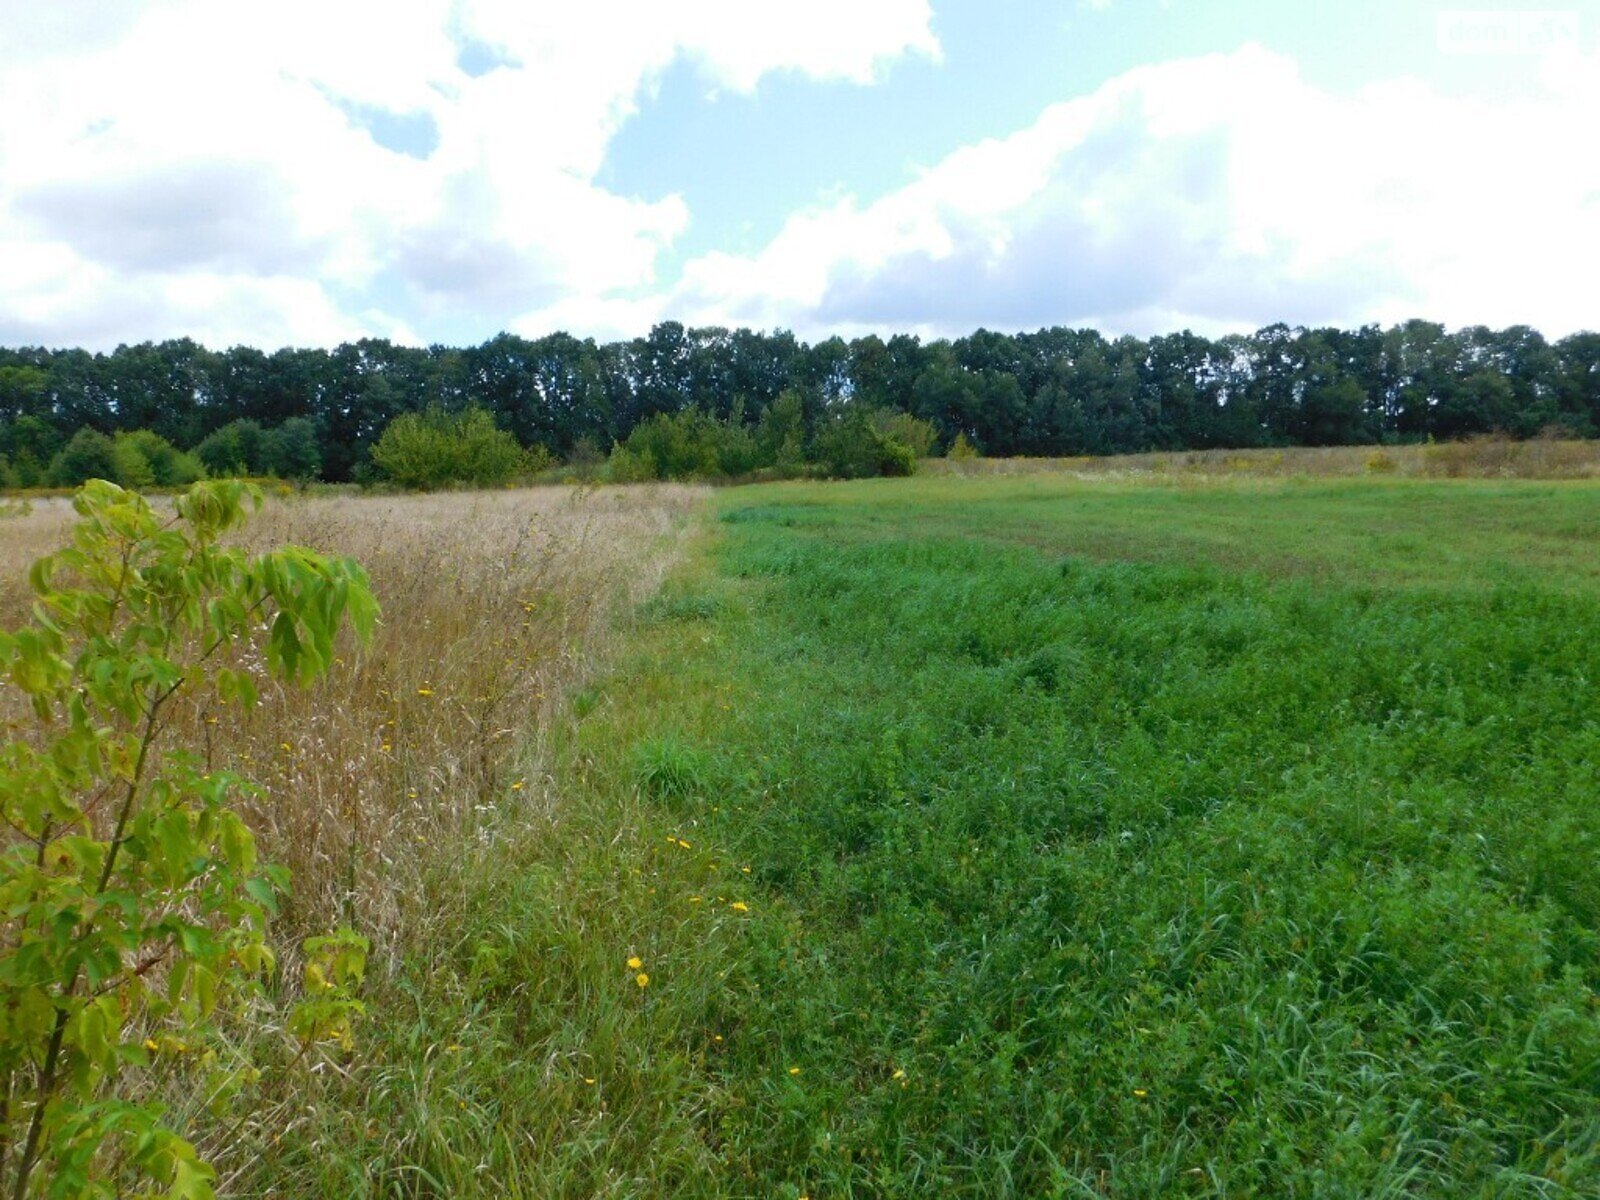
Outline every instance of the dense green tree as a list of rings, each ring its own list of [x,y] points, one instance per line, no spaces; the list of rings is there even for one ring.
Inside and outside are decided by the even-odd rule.
[[[272,473],[286,479],[309,480],[317,477],[321,470],[321,454],[315,425],[307,417],[292,417],[272,431]]]
[[[814,458],[828,475],[835,478],[859,478],[877,476],[904,476],[912,474],[916,467],[916,454],[912,449],[878,428],[873,411],[861,405],[850,405],[840,411],[832,413],[815,434]]]
[[[98,430],[86,426],[79,429],[52,461],[49,470],[49,482],[56,487],[75,487],[91,479],[101,479],[117,483],[118,464],[112,439]]]
[[[425,489],[458,484],[494,486],[509,482],[524,465],[524,452],[511,434],[498,428],[488,411],[474,407],[458,414],[434,408],[400,415],[383,432],[371,454],[373,465],[389,480],[403,487]]]
[[[1600,333],[1574,334],[1553,345],[1530,327],[1448,329],[1427,321],[1346,329],[1275,326],[1209,340],[1191,332],[1110,340],[1091,329],[1050,328],[1014,335],[983,328],[953,341],[922,342],[907,334],[803,343],[787,331],[689,327],[667,320],[637,339],[601,344],[557,332],[535,340],[504,333],[477,346],[417,348],[374,338],[321,349],[209,349],[187,339],[119,347],[108,355],[73,349],[0,348],[0,446],[10,484],[38,485],[68,438],[85,426],[107,434],[147,429],[176,446],[201,447],[212,471],[348,480],[364,470],[381,433],[404,414],[481,407],[521,446],[602,456],[653,417],[693,411],[792,447],[795,399],[805,446],[850,405],[909,414],[936,427],[940,447],[961,435],[988,454],[1102,454],[1177,448],[1399,441],[1499,433],[1528,438],[1549,427],[1600,434]]]

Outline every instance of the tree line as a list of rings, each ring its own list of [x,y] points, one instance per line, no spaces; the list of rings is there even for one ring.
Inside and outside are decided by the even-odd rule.
[[[504,333],[476,347],[411,347],[371,338],[329,349],[209,349],[187,339],[120,347],[110,353],[34,348],[0,349],[0,467],[17,486],[49,481],[50,466],[75,443],[82,458],[156,456],[168,473],[254,473],[345,481],[373,473],[372,454],[386,428],[405,414],[484,412],[522,448],[557,461],[592,461],[663,437],[703,419],[716,423],[734,461],[745,445],[815,457],[840,440],[839,423],[883,431],[896,416],[916,419],[896,445],[919,440],[926,425],[935,453],[961,440],[985,455],[1069,455],[1234,447],[1355,444],[1455,439],[1488,432],[1526,438],[1555,427],[1584,438],[1600,434],[1600,333],[1580,333],[1552,342],[1530,327],[1458,329],[1416,319],[1390,328],[1304,328],[1275,324],[1251,334],[1209,338],[1186,332],[1141,339],[1063,327],[1009,335],[983,329],[959,339],[925,341],[907,334],[802,342],[790,332],[658,324],[644,337],[604,344],[558,332],[535,340]]]

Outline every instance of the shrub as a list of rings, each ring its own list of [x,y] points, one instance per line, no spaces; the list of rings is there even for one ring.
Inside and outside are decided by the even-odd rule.
[[[614,447],[605,467],[605,476],[608,482],[620,484],[647,482],[661,477],[653,457],[647,452],[636,452],[620,444]]]
[[[829,475],[838,478],[857,478],[875,476],[906,476],[915,472],[917,455],[911,448],[879,430],[870,410],[854,409],[834,417],[816,434],[815,457]]]
[[[249,475],[264,476],[274,474],[271,443],[268,432],[256,420],[242,419],[231,422],[210,434],[195,447],[193,452],[211,475],[218,477],[232,477]]]
[[[102,433],[89,427],[81,428],[51,462],[49,470],[49,481],[56,486],[73,487],[92,479],[115,481],[117,477],[117,462],[113,440]]]
[[[979,452],[964,432],[958,432],[947,452],[947,457],[952,460],[964,462],[975,460],[980,457]]]
[[[118,474],[115,481],[125,487],[185,487],[204,477],[205,471],[201,461],[190,453],[179,450],[159,435],[147,429],[118,433],[114,440],[114,453],[118,466]]]
[[[424,412],[403,414],[385,429],[372,451],[372,463],[384,477],[406,488],[431,489],[459,483],[491,487],[509,482],[524,465],[524,453],[512,434],[498,429],[489,413],[476,407],[457,414],[434,408]]]
[[[11,832],[0,855],[0,905],[5,906],[0,1063],[8,1138],[0,1169],[9,1195],[35,1195],[46,1178],[51,1196],[150,1194],[138,1181],[151,1181],[174,1197],[210,1197],[213,1174],[187,1142],[161,1124],[159,1106],[131,1098],[128,1076],[142,1077],[146,1091],[167,1055],[226,1049],[217,1027],[221,1011],[241,1011],[273,963],[264,928],[286,880],[283,872],[258,863],[252,836],[231,803],[248,786],[236,776],[160,744],[180,699],[251,707],[257,696],[251,672],[223,665],[258,639],[267,672],[307,683],[330,667],[335,634],[347,618],[365,638],[377,613],[362,570],[352,562],[293,547],[253,559],[219,544],[260,494],[239,483],[200,484],[176,501],[176,522],[157,516],[140,496],[98,479],[80,489],[73,504],[80,517],[69,547],[37,563],[30,576],[38,615],[31,625],[0,636],[0,673],[31,702],[34,724],[0,751],[0,814]],[[283,1023],[305,1044],[346,1037],[359,1006],[350,992],[364,961],[364,942],[346,933],[307,943],[307,998]]]
[[[930,457],[938,438],[938,430],[932,423],[918,418],[906,412],[884,409],[874,412],[873,423],[878,432],[911,450],[916,459]]]
[[[760,464],[756,440],[740,421],[721,421],[698,409],[690,408],[674,414],[658,414],[636,426],[624,445],[629,453],[654,464],[656,478],[725,478],[745,474]]]
[[[556,468],[559,464],[555,455],[544,445],[536,443],[525,451],[521,473],[531,477],[539,475]]]

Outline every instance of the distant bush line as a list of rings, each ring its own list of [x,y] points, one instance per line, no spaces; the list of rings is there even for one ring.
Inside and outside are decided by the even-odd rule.
[[[1187,332],[1142,339],[1062,328],[1012,335],[982,330],[954,341],[870,336],[805,344],[789,333],[658,324],[647,337],[602,344],[557,333],[533,341],[504,333],[474,348],[408,347],[373,338],[327,350],[210,350],[187,339],[120,347],[110,354],[36,348],[0,349],[0,487],[68,486],[95,475],[138,486],[180,486],[203,475],[248,475],[430,486],[453,482],[488,484],[557,467],[613,479],[901,474],[927,454],[1063,457],[1213,449],[1406,443],[1494,434],[1526,439],[1554,429],[1582,439],[1600,434],[1600,333],[1577,333],[1552,343],[1529,327],[1455,329],[1419,320],[1388,328],[1312,329],[1275,324],[1252,334],[1210,339]]]

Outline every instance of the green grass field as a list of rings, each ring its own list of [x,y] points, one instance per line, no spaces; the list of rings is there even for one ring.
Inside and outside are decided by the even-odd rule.
[[[612,674],[577,697],[559,758],[559,800],[440,888],[460,912],[457,935],[389,986],[370,1031],[372,1059],[348,1090],[263,1159],[262,1177],[330,1193],[786,1197],[1597,1196],[1600,1186],[1600,487],[1590,483],[1251,480],[1159,483],[1040,476],[736,488],[721,493],[694,558],[646,608]]]

